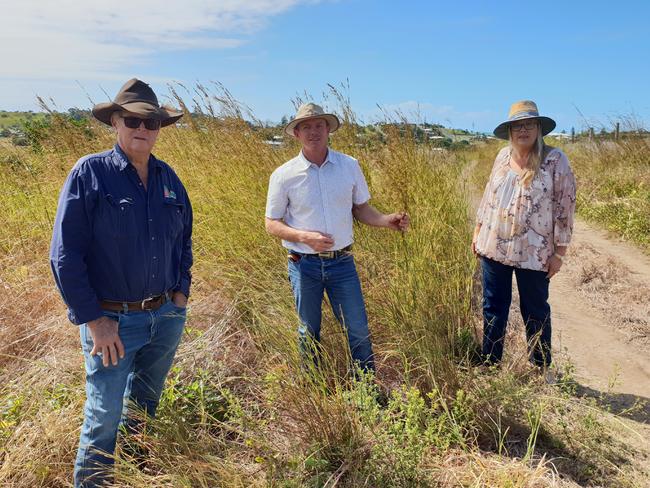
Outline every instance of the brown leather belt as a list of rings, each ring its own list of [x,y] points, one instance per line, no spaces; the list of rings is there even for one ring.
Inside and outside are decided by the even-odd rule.
[[[157,296],[150,297],[141,301],[131,302],[104,301],[100,301],[100,307],[105,310],[112,311],[143,311],[156,310],[171,299],[171,291]]]
[[[352,245],[351,244],[341,249],[334,251],[328,251],[317,253],[302,253],[294,251],[290,251],[289,253],[290,257],[293,254],[302,257],[302,256],[317,257],[324,259],[335,259],[350,253],[352,249]]]

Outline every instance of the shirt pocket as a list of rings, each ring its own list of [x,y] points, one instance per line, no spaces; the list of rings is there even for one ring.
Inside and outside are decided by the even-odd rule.
[[[287,195],[290,206],[293,212],[308,212],[320,202],[320,190],[318,186],[305,179],[290,185],[287,190]]]
[[[123,198],[119,199],[110,194],[106,194],[100,206],[100,210],[95,227],[95,233],[102,237],[109,237],[114,239],[123,240],[133,236],[135,224],[135,218],[132,199],[128,198]]]
[[[182,232],[184,225],[184,221],[185,205],[176,201],[175,199],[165,199],[164,202],[163,209],[167,234],[169,236],[173,239],[177,238]]]
[[[333,180],[328,183],[328,202],[331,207],[348,210],[351,210],[353,205],[354,181],[351,179],[342,179],[338,180]]]

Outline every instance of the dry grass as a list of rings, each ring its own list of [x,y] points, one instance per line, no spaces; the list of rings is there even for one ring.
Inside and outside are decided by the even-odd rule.
[[[431,153],[397,130],[385,134],[385,142],[357,142],[353,113],[343,96],[334,90],[330,97],[346,124],[332,139],[333,147],[359,157],[370,185],[374,204],[383,210],[407,209],[412,214],[413,230],[405,235],[358,226],[355,252],[364,288],[378,363],[377,380],[351,381],[344,337],[329,311],[324,320],[325,374],[306,374],[300,363],[295,335],[296,320],[281,246],[263,232],[263,215],[268,177],[273,169],[298,152],[294,141],[278,148],[263,143],[269,131],[249,125],[241,116],[248,111],[218,87],[215,94],[200,86],[192,93],[205,117],[189,118],[190,128],[164,130],[155,151],[175,168],[189,190],[195,213],[195,280],[187,331],[161,401],[159,414],[145,434],[125,440],[149,451],[148,463],[140,468],[119,448],[117,454],[117,486],[285,486],[571,486],[559,476],[581,483],[605,482],[624,487],[630,472],[610,465],[634,455],[626,446],[607,447],[609,418],[592,409],[587,416],[581,403],[567,391],[548,391],[526,366],[525,358],[514,353],[501,372],[476,370],[468,363],[474,344],[474,260],[469,250],[467,189],[463,177],[465,155]],[[76,328],[68,323],[48,270],[47,251],[58,190],[77,157],[112,146],[113,134],[93,122],[88,129],[54,116],[52,126],[39,141],[38,150],[0,149],[3,180],[0,195],[6,204],[5,231],[0,238],[0,284],[11,299],[0,303],[0,483],[4,486],[69,486],[83,399],[83,369]]]
[[[577,271],[572,278],[576,287],[588,301],[603,312],[613,326],[626,333],[628,337],[635,347],[643,349],[650,343],[650,288],[631,270],[618,260],[612,257],[606,257],[591,246],[587,244],[574,248],[569,259],[575,264],[581,263],[576,267]]]

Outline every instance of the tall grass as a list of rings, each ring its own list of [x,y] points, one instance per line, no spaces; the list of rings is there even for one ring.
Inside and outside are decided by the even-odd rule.
[[[650,138],[630,135],[617,142],[612,141],[586,142],[574,145],[569,150],[572,163],[578,176],[580,191],[578,195],[578,211],[583,217],[600,225],[628,240],[640,245],[645,251],[650,251]]]
[[[476,265],[469,249],[466,155],[432,153],[396,128],[384,134],[385,142],[358,140],[356,120],[347,98],[334,88],[327,98],[345,122],[332,138],[332,147],[359,158],[373,195],[372,203],[383,211],[406,210],[412,215],[412,231],[404,234],[356,226],[355,256],[362,279],[378,366],[377,378],[349,376],[349,353],[340,327],[326,309],[323,326],[325,364],[322,372],[306,371],[299,358],[296,336],[297,321],[286,273],[286,256],[279,243],[264,232],[263,220],[267,182],[273,169],[297,154],[298,144],[290,140],[280,148],[263,142],[273,132],[245,121],[254,119],[223,87],[200,87],[191,92],[187,103],[178,96],[179,105],[201,115],[191,118],[186,114],[189,127],[163,129],[155,152],[175,168],[188,189],[195,213],[195,277],[187,330],[162,398],[158,418],[150,421],[150,429],[123,441],[148,451],[147,463],[140,467],[126,450],[117,449],[117,486],[559,486],[556,464],[565,476],[583,481],[606,479],[623,484],[627,477],[609,464],[613,454],[597,442],[609,431],[605,421],[595,415],[584,428],[582,406],[566,394],[548,396],[537,378],[530,376],[524,361],[501,373],[480,372],[468,366],[473,342],[473,272]],[[3,179],[0,190],[5,206],[5,232],[0,237],[2,251],[0,281],[10,299],[0,303],[0,484],[4,486],[69,486],[83,403],[83,369],[76,327],[66,323],[46,257],[57,194],[68,171],[79,156],[111,147],[115,136],[103,126],[90,121],[88,127],[54,116],[52,126],[42,133],[36,149],[2,148],[0,151]],[[558,454],[571,462],[552,464],[542,453]],[[188,99],[184,86],[175,90]]]

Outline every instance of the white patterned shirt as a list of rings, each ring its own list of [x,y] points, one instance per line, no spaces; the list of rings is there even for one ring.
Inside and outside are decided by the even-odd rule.
[[[521,177],[510,168],[510,151],[507,146],[498,153],[477,214],[477,221],[481,226],[476,243],[476,251],[481,255],[509,266],[540,271],[548,271],[548,260],[558,248],[568,246],[571,240],[576,202],[576,182],[567,157],[561,150],[547,146],[547,151],[536,175],[528,187],[522,185]]]
[[[298,230],[317,231],[331,235],[335,241],[331,250],[339,250],[353,243],[353,222],[352,207],[367,202],[370,198],[367,184],[357,160],[347,155],[329,149],[326,160],[320,167],[308,161],[302,153],[276,169],[270,178],[266,209],[266,217],[270,219],[282,219],[288,226]],[[306,244],[286,241],[281,241],[285,248],[304,253],[315,253],[313,249]]]

